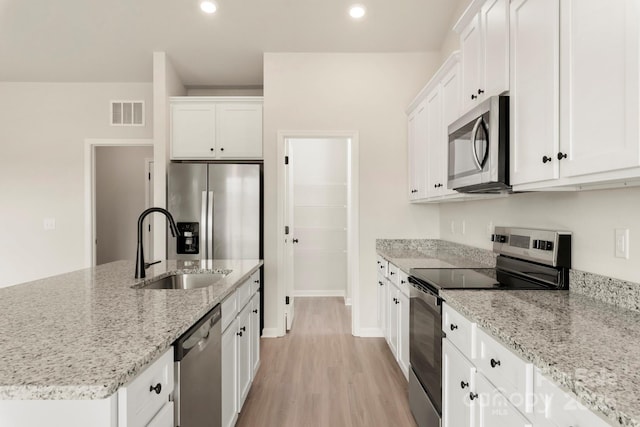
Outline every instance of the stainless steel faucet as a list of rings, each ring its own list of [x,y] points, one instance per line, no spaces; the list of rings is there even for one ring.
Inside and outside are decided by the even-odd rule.
[[[157,207],[151,207],[142,212],[138,219],[137,253],[136,258],[135,278],[145,278],[146,276],[145,270],[151,265],[155,264],[160,261],[152,263],[145,263],[144,259],[143,242],[143,222],[146,216],[154,212],[158,212],[164,214],[167,218],[172,236],[175,237],[180,234],[173,217],[167,210]]]

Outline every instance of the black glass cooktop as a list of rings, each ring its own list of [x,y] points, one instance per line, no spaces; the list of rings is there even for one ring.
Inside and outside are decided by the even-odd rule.
[[[522,279],[495,269],[463,269],[459,268],[455,269],[422,269],[418,268],[409,270],[412,277],[437,289],[546,289],[546,286],[527,280]]]

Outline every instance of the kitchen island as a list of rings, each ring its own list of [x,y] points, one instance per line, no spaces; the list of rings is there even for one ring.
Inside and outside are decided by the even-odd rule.
[[[0,369],[0,400],[94,400],[107,398],[138,375],[157,358],[167,351],[175,340],[259,269],[262,264],[262,260],[209,260],[205,261],[164,261],[148,268],[146,279],[134,279],[134,262],[120,261],[1,289],[0,294],[0,310],[3,320],[0,324],[0,349],[3,359]],[[199,273],[229,272],[226,276],[211,286],[199,289],[185,290],[142,289],[138,287],[152,280],[178,272]]]

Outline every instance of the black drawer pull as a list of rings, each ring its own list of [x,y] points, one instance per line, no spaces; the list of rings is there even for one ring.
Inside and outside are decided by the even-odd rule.
[[[253,313],[257,314],[259,312],[257,311],[259,310],[255,309],[254,308]]]
[[[158,383],[155,387],[151,385],[149,391],[151,392],[155,391],[156,394],[160,394],[162,389],[161,383]]]
[[[476,393],[472,393],[471,391],[470,396],[470,400],[474,400],[474,399],[478,398],[478,394]]]
[[[459,328],[458,327],[458,326],[454,324],[451,324],[450,326],[450,330],[453,331]]]
[[[494,368],[501,365],[501,362],[498,360],[494,360],[493,357],[490,361],[491,367]]]
[[[245,328],[244,326],[239,329],[242,331],[246,331],[246,326]]]
[[[461,381],[460,385],[462,389],[463,389],[469,386],[469,383],[467,382]]]
[[[242,337],[243,335],[243,333],[242,332],[238,332],[237,335],[237,336]]]

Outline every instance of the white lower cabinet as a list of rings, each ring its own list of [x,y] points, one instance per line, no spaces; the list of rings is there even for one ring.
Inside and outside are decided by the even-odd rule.
[[[169,402],[163,406],[163,408],[156,415],[146,427],[174,427],[174,402]]]
[[[578,403],[572,395],[555,384],[472,322],[444,302],[443,311],[447,320],[443,322],[443,330],[447,337],[443,339],[442,427],[606,427],[611,425],[598,415]]]
[[[260,292],[256,292],[251,301],[251,356],[252,374],[252,378],[255,378],[260,364]]]
[[[410,320],[409,313],[409,287],[407,274],[394,265],[389,262],[388,267],[385,271],[389,274],[388,278],[378,273],[377,289],[378,287],[378,316],[380,327],[393,355],[406,378],[408,379],[409,367],[409,324]]]
[[[222,400],[222,427],[229,427],[234,426],[251,387],[254,378],[260,363],[260,306],[259,273],[253,275],[232,294],[228,296],[222,304],[222,319],[233,317],[232,321],[222,332],[222,382],[221,386]],[[232,313],[225,313],[225,306],[236,311]],[[227,302],[237,300],[237,304]]]
[[[221,367],[221,399],[222,427],[230,427],[234,425],[237,419],[238,410],[237,366],[238,361],[237,350],[237,342],[236,337],[238,320],[235,318],[222,335],[221,348],[222,348]]]

